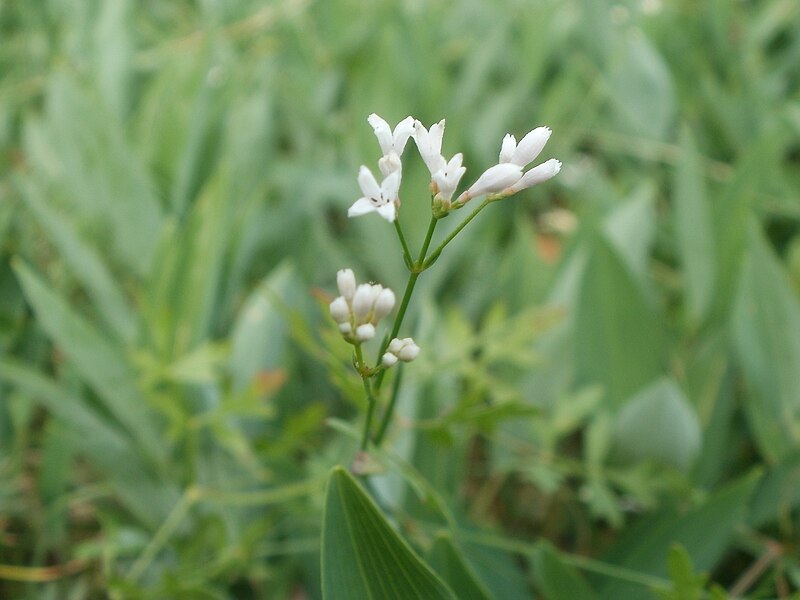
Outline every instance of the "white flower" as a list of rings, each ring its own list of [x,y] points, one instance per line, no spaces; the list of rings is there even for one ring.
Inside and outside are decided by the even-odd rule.
[[[432,177],[446,166],[446,161],[441,152],[442,142],[445,125],[445,121],[443,118],[441,121],[433,125],[427,130],[420,121],[414,121],[414,140],[421,155],[432,176]]]
[[[462,165],[463,157],[461,153],[458,153],[438,171],[433,176],[433,180],[436,184],[439,190],[436,197],[449,204],[453,194],[466,170]]]
[[[366,166],[362,166],[359,172],[358,181],[364,196],[358,199],[348,210],[348,217],[360,216],[375,211],[389,222],[395,221],[398,200],[398,196],[401,178],[401,174],[399,170],[389,174],[379,186],[373,174]]]
[[[408,140],[414,132],[414,119],[410,116],[402,120],[392,131],[388,123],[377,114],[373,113],[368,117],[368,122],[372,126],[384,157],[379,160],[379,168],[385,177],[392,173],[401,170],[400,156],[403,152]]]
[[[383,288],[378,294],[374,304],[373,321],[376,322],[391,312],[394,306],[396,300],[395,295],[391,289]]]
[[[411,337],[402,339],[394,338],[389,344],[386,352],[382,358],[382,364],[387,368],[391,367],[399,361],[410,362],[414,360],[420,353],[420,348],[414,342]]]
[[[456,204],[462,205],[474,197],[486,194],[504,197],[547,180],[559,172],[561,163],[554,158],[524,173],[523,169],[541,153],[552,132],[548,127],[539,127],[526,134],[518,144],[514,135],[508,134],[503,139],[499,156],[499,163],[486,170],[472,186],[457,199]]]
[[[371,312],[379,290],[376,291],[374,286],[370,284],[360,284],[357,288],[352,301],[352,314],[357,326],[368,321],[368,316]]]

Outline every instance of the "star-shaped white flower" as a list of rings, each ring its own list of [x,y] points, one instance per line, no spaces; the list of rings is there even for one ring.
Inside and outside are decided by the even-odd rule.
[[[409,116],[400,121],[393,131],[387,122],[377,114],[373,113],[368,117],[368,122],[372,126],[383,155],[379,162],[379,167],[384,176],[388,176],[390,173],[401,170],[401,165],[400,159],[408,140],[414,132],[414,118]]]
[[[432,125],[428,131],[419,120],[414,122],[414,140],[421,155],[432,176],[444,168],[447,162],[441,153],[442,142],[445,125],[445,121],[443,118],[441,121]]]
[[[462,153],[458,153],[448,162],[444,163],[444,159],[442,159],[443,165],[440,170],[433,174],[433,180],[438,188],[437,198],[449,204],[453,194],[466,170],[462,165],[463,157]]]
[[[360,216],[371,212],[375,212],[391,223],[396,219],[399,189],[401,180],[401,171],[395,171],[387,175],[379,186],[370,169],[365,166],[361,166],[358,177],[360,187],[364,196],[358,199],[348,210],[348,217]]]

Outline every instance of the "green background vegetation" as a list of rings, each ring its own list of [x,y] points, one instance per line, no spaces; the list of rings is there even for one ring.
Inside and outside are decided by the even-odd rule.
[[[608,599],[787,598],[800,587],[800,228],[800,6],[795,0],[501,1],[484,2],[307,0],[255,1],[10,0],[0,8],[0,597],[28,599],[138,598],[322,598],[366,597]],[[543,155],[565,162],[557,179],[488,208],[422,277],[405,328],[424,351],[405,371],[399,413],[387,445],[365,465],[383,474],[357,482],[346,473],[356,449],[365,400],[348,354],[325,310],[340,267],[400,291],[406,274],[392,227],[373,215],[348,221],[344,211],[357,196],[356,169],[378,159],[378,148],[365,117],[373,111],[394,123],[411,113],[427,125],[446,116],[445,154],[465,152],[467,183],[495,161],[502,135],[548,124],[555,131]],[[410,149],[406,155],[401,215],[412,246],[418,248],[429,216],[425,166]],[[463,218],[463,211],[443,222],[439,236]]]

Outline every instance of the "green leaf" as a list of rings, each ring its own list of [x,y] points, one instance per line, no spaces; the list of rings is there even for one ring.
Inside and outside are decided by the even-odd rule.
[[[757,226],[752,223],[748,235],[748,248],[735,301],[733,319],[733,337],[737,357],[746,377],[748,392],[746,396],[745,410],[759,448],[770,461],[777,461],[800,442],[800,378],[796,375],[800,362],[800,302],[782,267],[768,246]]]
[[[132,309],[114,280],[111,273],[98,253],[80,237],[73,227],[63,216],[56,213],[42,198],[43,192],[31,182],[24,187],[23,197],[34,216],[46,231],[75,276],[89,295],[102,318],[121,340],[131,343],[136,335],[137,319]]]
[[[667,576],[665,557],[673,543],[679,543],[684,546],[699,570],[708,572],[715,567],[726,551],[736,528],[745,520],[752,494],[761,475],[760,471],[756,470],[714,493],[703,503],[685,512],[681,512],[676,509],[665,509],[644,518],[621,535],[604,560],[637,571],[656,576]],[[609,579],[602,590],[604,597],[620,600],[638,600],[642,598],[642,586]]]
[[[140,442],[140,446],[160,463],[165,457],[165,449],[156,427],[154,416],[138,390],[135,375],[119,348],[108,341],[107,337],[93,327],[90,323],[73,311],[66,301],[52,289],[21,261],[14,263],[15,271],[22,285],[26,297],[32,305],[41,325],[55,343],[74,364],[78,371],[97,393],[106,407],[128,433]]]
[[[690,321],[694,324],[700,323],[710,309],[713,298],[716,272],[715,255],[716,246],[710,208],[704,187],[703,176],[700,168],[701,160],[689,129],[685,127],[681,133],[681,152],[675,175],[673,187],[674,222],[679,254],[683,269],[687,310]]]
[[[664,369],[662,321],[623,261],[605,239],[598,235],[584,273],[582,285],[579,292],[575,318],[577,366],[580,384],[602,383],[610,406],[618,407],[633,394],[662,374]]]
[[[542,542],[534,552],[533,557],[533,572],[537,587],[548,600],[595,600],[599,598],[577,570],[563,562],[554,548],[548,542]]]
[[[463,599],[490,600],[494,597],[480,580],[477,574],[460,549],[455,543],[450,535],[445,533],[439,533],[436,538],[428,555],[428,563],[451,587],[458,597]]]
[[[436,574],[416,555],[410,547],[391,527],[373,501],[343,467],[337,467],[332,470],[326,492],[323,520],[322,561],[322,577],[323,599],[328,600],[386,600],[405,599],[433,600],[440,599],[455,600],[456,596]]]
[[[697,457],[701,444],[701,427],[693,407],[675,381],[670,378],[664,378],[649,386],[637,394],[622,408],[614,422],[614,446],[616,455],[625,461],[634,463],[643,460],[652,460],[673,466],[683,471],[687,471]]]

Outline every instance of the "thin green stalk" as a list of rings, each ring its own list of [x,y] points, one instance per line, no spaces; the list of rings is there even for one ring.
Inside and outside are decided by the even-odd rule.
[[[479,206],[458,225],[428,257],[425,261],[421,263],[422,270],[429,268],[432,263],[436,260],[443,250],[470,221],[492,201],[488,196]]]
[[[398,396],[403,373],[403,366],[401,363],[398,367],[398,372],[392,387],[391,395],[377,434],[374,441],[376,446],[380,446],[387,430],[391,417],[393,413]]]
[[[399,217],[397,217],[394,222],[395,229],[396,231],[402,247],[405,262],[407,267],[411,270],[413,266],[413,260],[408,246],[400,224]]]
[[[361,450],[366,450],[369,440],[369,433],[376,403],[375,398],[370,389],[369,379],[362,375],[362,379],[368,402],[367,414],[365,420],[363,435],[362,434]]]
[[[163,547],[178,528],[189,511],[202,494],[199,487],[193,486],[186,489],[186,490],[153,537],[132,566],[126,578],[133,583],[141,577]]]

